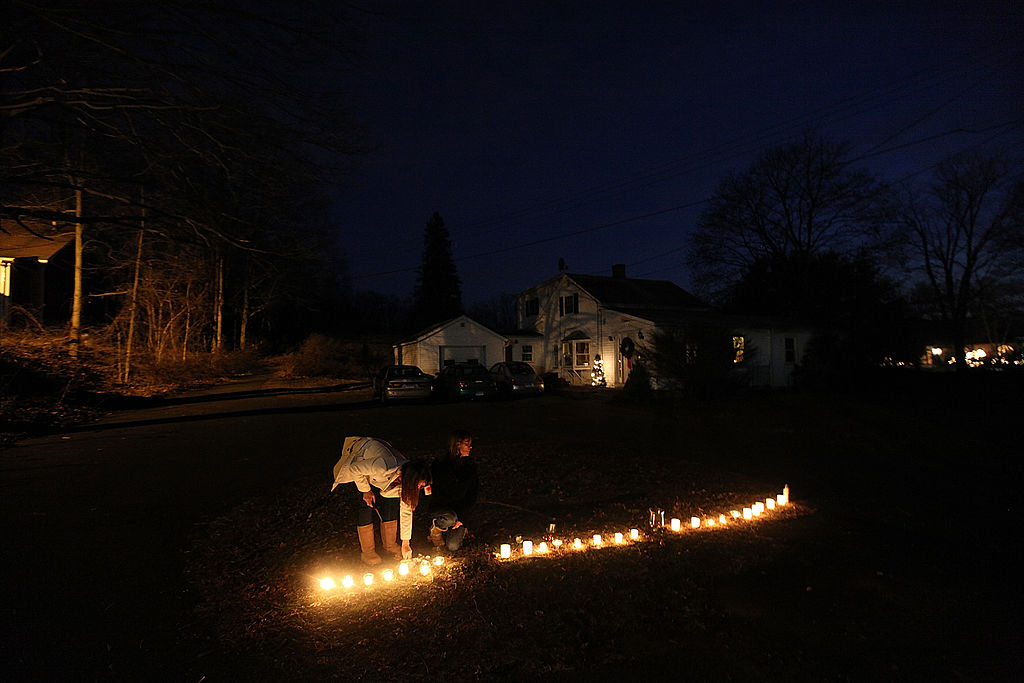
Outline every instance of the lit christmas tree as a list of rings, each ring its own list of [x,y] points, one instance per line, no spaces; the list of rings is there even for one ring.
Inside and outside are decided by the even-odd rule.
[[[607,385],[605,374],[603,366],[603,361],[599,355],[595,355],[592,370],[592,386],[597,387],[606,387]]]

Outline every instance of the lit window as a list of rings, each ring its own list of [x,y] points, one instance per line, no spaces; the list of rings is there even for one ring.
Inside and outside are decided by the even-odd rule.
[[[737,364],[744,362],[745,340],[743,336],[735,336],[732,338],[734,353],[733,363]]]
[[[575,344],[575,367],[590,368],[590,345],[588,341],[577,341]]]

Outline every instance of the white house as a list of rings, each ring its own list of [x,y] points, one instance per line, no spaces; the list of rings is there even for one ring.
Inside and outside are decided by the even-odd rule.
[[[695,297],[671,282],[626,278],[624,266],[616,265],[611,277],[563,273],[517,295],[518,326],[536,336],[523,336],[523,343],[529,345],[529,361],[539,373],[553,372],[573,385],[591,385],[596,360],[601,359],[607,385],[613,387],[622,386],[629,376],[638,348],[647,342],[657,328],[684,328],[689,324],[712,320],[733,330],[737,360],[753,385],[781,387],[791,384],[793,367],[800,361],[811,335],[810,330],[790,327],[764,320],[726,318],[713,312]],[[520,340],[511,337],[511,356],[518,360],[523,356]]]
[[[435,374],[449,362],[476,362],[485,367],[504,360],[508,339],[464,315],[454,318],[437,324],[422,331],[409,340],[393,346],[394,363],[398,364],[415,365],[426,373]]]
[[[47,300],[46,285],[48,280],[47,264],[61,253],[67,255],[70,251],[64,249],[74,242],[74,233],[60,231],[46,224],[33,223],[31,231],[15,221],[5,220],[0,223],[0,326],[7,322],[13,305],[21,305],[31,310],[40,318]]]

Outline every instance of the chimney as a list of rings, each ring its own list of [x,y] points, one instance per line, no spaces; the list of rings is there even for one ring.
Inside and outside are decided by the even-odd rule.
[[[612,267],[612,277],[617,278],[626,278],[626,268],[625,264],[614,264]]]

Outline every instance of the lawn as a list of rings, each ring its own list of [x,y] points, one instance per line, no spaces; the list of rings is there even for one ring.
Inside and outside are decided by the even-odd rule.
[[[484,493],[470,543],[430,576],[365,587],[321,591],[320,576],[362,575],[353,525],[354,495],[328,494],[330,472],[300,476],[200,527],[189,541],[186,581],[196,603],[194,619],[180,634],[192,674],[215,680],[395,680],[582,678],[641,675],[653,679],[944,680],[1018,680],[1021,675],[1020,588],[1011,558],[1018,555],[1020,391],[1006,382],[955,386],[942,379],[920,387],[915,381],[869,395],[763,394],[698,405],[683,401],[640,405],[620,402],[613,392],[577,392],[494,404],[370,407],[358,423],[416,456],[432,452],[422,435],[439,433],[439,425],[472,426]],[[638,544],[502,562],[493,556],[499,545],[521,537],[539,541],[553,522],[558,536],[584,538],[638,526],[645,536]],[[670,519],[723,513],[779,492],[790,484],[793,504],[754,521],[674,534],[648,526],[648,509],[662,508]],[[416,552],[431,554],[417,518]]]

